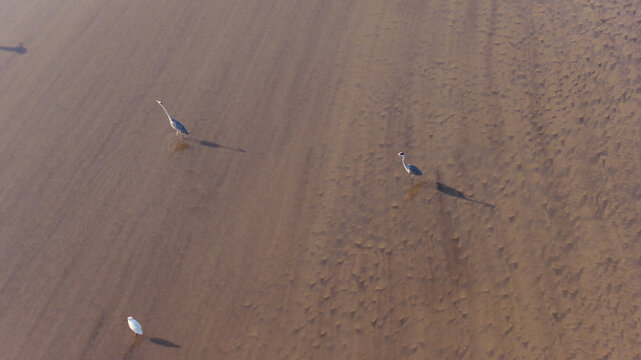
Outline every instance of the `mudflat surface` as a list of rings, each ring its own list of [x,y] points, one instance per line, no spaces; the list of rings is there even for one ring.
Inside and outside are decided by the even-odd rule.
[[[639,209],[641,194],[641,45],[639,1],[381,1],[235,0],[201,1],[67,1],[4,0],[0,4],[0,347],[5,359],[641,359],[641,255]],[[192,134],[184,141],[175,135],[154,98],[162,99],[168,109]],[[412,185],[396,154],[402,150],[425,174]],[[146,334],[137,340],[124,321],[129,314],[140,321]]]

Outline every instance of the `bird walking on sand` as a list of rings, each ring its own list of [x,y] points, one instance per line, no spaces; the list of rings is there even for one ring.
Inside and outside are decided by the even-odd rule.
[[[139,322],[134,319],[133,317],[129,316],[127,319],[128,324],[131,330],[135,332],[137,334],[142,336],[143,335],[143,331],[141,326]]]
[[[156,99],[156,102],[162,107],[168,118],[171,126],[176,130],[176,135],[187,135],[189,134],[185,126],[178,121],[172,118],[160,100]]]
[[[417,167],[415,165],[407,164],[405,157],[406,156],[403,152],[399,152],[401,153],[398,153],[398,156],[402,158],[402,162],[404,167],[407,172],[411,177],[412,181],[412,185],[413,183],[413,178],[415,175],[418,176],[422,176],[422,171]]]

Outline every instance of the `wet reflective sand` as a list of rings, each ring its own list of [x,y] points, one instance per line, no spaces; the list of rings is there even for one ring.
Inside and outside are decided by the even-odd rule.
[[[0,4],[0,205],[0,347],[3,359],[424,359],[600,358],[631,359],[640,356],[641,258],[639,203],[641,196],[641,44],[638,21],[641,8],[637,2],[427,1],[258,1],[252,0],[79,2],[7,0]],[[178,138],[154,99],[160,98],[174,117],[190,130],[187,140]],[[400,151],[425,173],[412,185],[396,154]],[[131,314],[143,325],[145,336],[138,340],[124,322]]]

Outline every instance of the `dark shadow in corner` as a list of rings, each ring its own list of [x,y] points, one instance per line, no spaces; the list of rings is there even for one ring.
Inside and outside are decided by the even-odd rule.
[[[21,42],[20,45],[15,47],[12,47],[0,46],[0,50],[4,51],[13,52],[20,54],[24,54],[28,51],[23,46]]]
[[[170,341],[161,338],[157,338],[153,337],[155,338],[150,338],[150,341],[155,344],[171,348],[181,348],[181,346]]]
[[[442,183],[437,181],[438,182],[422,182],[421,184],[432,188],[446,195],[457,198],[463,200],[479,204],[494,209],[495,205],[484,202],[466,197],[464,193]]]

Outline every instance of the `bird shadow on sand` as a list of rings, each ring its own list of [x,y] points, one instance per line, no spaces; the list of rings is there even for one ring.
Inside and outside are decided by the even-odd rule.
[[[170,158],[175,154],[186,150],[192,147],[192,144],[200,145],[211,148],[217,148],[229,150],[244,153],[247,151],[241,148],[235,148],[219,144],[214,142],[202,140],[195,138],[180,138],[174,142],[171,146],[170,155],[169,153],[168,159]]]
[[[412,202],[420,190],[421,187],[425,187],[433,189],[439,192],[452,197],[462,200],[478,204],[487,207],[494,209],[495,205],[491,204],[481,201],[469,198],[462,192],[456,189],[437,181],[435,182],[420,182],[413,184],[404,197],[404,202]]]
[[[195,139],[192,140],[194,141],[201,145],[206,147],[218,149],[218,148],[223,149],[239,152],[245,153],[247,151],[243,149],[238,147],[235,148],[219,144],[215,142],[203,140]]]
[[[14,52],[20,54],[24,54],[28,51],[23,46],[21,42],[20,45],[15,47],[0,46],[0,50],[10,52]]]
[[[162,346],[170,348],[181,348],[181,346],[170,341],[165,339],[154,337],[153,337],[149,340],[153,343]]]

